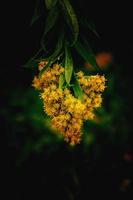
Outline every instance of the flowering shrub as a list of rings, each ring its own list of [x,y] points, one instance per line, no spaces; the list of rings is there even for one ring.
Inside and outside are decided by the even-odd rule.
[[[41,46],[39,50],[34,57],[29,60],[26,66],[38,66],[39,72],[38,76],[34,76],[33,85],[36,89],[40,90],[40,96],[43,101],[44,105],[44,111],[51,117],[52,125],[56,130],[63,135],[65,140],[71,144],[76,144],[80,142],[82,133],[82,126],[85,121],[94,119],[95,115],[94,110],[101,106],[102,100],[101,95],[105,88],[105,76],[97,74],[99,72],[101,72],[87,38],[82,30],[85,28],[89,29],[97,38],[98,35],[95,29],[84,17],[80,17],[76,15],[75,11],[69,0],[56,1],[52,0],[45,0],[45,5],[47,12],[47,16],[45,19],[45,28],[43,34],[41,38]],[[74,66],[76,66],[78,60],[74,59],[76,54],[86,62],[89,65],[93,67],[97,72],[95,73],[98,75],[93,75],[87,76],[80,70],[77,74],[75,71]],[[40,3],[37,8],[39,16],[36,11],[31,24],[33,25],[36,20],[44,14],[39,12],[41,8],[42,10],[42,5]],[[58,26],[58,33],[56,36],[56,29]]]
[[[94,109],[100,107],[102,102],[102,98],[101,95],[105,88],[105,81],[106,81],[104,76],[97,75],[85,76],[82,71],[76,73],[76,77],[79,84],[83,92],[82,99],[76,97],[72,86],[70,85],[68,86],[64,81],[60,85],[60,80],[64,77],[65,73],[65,68],[58,64],[53,64],[50,68],[43,72],[41,76],[35,76],[33,82],[33,86],[38,90],[40,90],[40,95],[43,101],[44,105],[44,109],[47,114],[52,118],[52,126],[60,132],[64,137],[65,141],[66,141],[73,145],[79,143],[81,139],[81,135],[82,133],[81,129],[84,121],[87,120],[92,120],[95,116]],[[39,70],[42,70],[47,65],[47,61],[41,61],[39,64]]]

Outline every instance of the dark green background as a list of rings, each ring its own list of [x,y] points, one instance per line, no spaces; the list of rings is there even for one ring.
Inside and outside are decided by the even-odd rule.
[[[31,28],[29,24],[34,10],[34,1],[25,1],[5,3],[5,11],[3,15],[5,36],[3,50],[5,54],[2,58],[1,67],[1,83],[0,87],[2,96],[1,103],[2,107],[0,111],[1,115],[1,123],[4,130],[0,133],[7,136],[8,144],[8,167],[9,175],[7,181],[12,195],[17,199],[33,198],[40,199],[51,199],[56,198],[64,200],[85,199],[90,199],[92,195],[101,197],[107,195],[107,199],[109,195],[117,196],[126,195],[126,200],[132,193],[132,170],[133,166],[132,159],[125,159],[124,155],[128,155],[132,158],[132,133],[132,93],[132,49],[131,16],[130,5],[125,5],[107,2],[106,4],[102,3],[83,1],[72,1],[76,11],[85,16],[90,20],[94,22],[101,37],[100,41],[92,36],[91,42],[93,47],[96,52],[103,51],[110,51],[114,56],[114,62],[105,72],[108,82],[108,87],[104,95],[104,107],[97,113],[101,120],[101,125],[94,122],[89,122],[85,124],[85,133],[81,144],[72,148],[51,132],[48,127],[45,127],[43,119],[46,117],[42,109],[42,103],[39,98],[38,94],[31,86],[31,82],[35,73],[35,70],[25,69],[21,66],[35,53],[39,46],[39,39],[42,33],[40,27],[44,24],[40,21]],[[122,182],[128,178],[131,182],[127,188],[123,189]]]

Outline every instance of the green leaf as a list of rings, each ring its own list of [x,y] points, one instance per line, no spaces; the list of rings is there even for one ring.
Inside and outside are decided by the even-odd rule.
[[[96,30],[95,24],[93,22],[89,22],[89,24],[86,20],[86,25],[99,39],[100,37],[97,31]]]
[[[64,41],[64,34],[63,32],[60,36],[56,46],[55,49],[54,53],[49,57],[47,58],[48,62],[48,64],[40,71],[39,76],[41,76],[45,70],[51,66],[55,61],[59,59],[62,54],[62,51],[61,53]]]
[[[70,51],[67,46],[66,44],[65,49],[65,79],[68,85],[69,85],[71,80],[73,69],[73,62],[72,57]]]
[[[58,0],[45,0],[46,7],[48,10],[55,6]]]
[[[83,18],[81,18],[79,19],[82,25],[83,25],[96,35],[99,39],[100,37],[96,30],[95,24],[93,22],[89,22],[85,19]]]
[[[59,13],[57,7],[53,7],[49,12],[47,18],[46,17],[45,27],[44,36],[43,37],[53,28],[56,22],[59,15]]]
[[[33,68],[38,66],[38,62],[32,58],[30,59],[26,62],[27,63],[22,66],[22,67],[27,68]]]
[[[30,25],[31,26],[38,20],[40,16],[38,15],[33,15]]]
[[[73,86],[72,86],[74,93],[75,97],[81,100],[82,102],[83,100],[83,94],[84,94],[82,89],[79,83],[75,73],[73,73]]]
[[[42,48],[40,48],[35,54],[35,55],[26,62],[23,66],[25,68],[30,68],[37,67],[38,66],[38,62],[42,60],[42,59],[39,55],[41,54],[42,50]]]
[[[53,63],[58,59],[58,55],[55,54],[55,52],[47,59],[48,63],[44,66],[46,67],[43,67],[39,74],[39,78]]]
[[[72,7],[69,1],[70,0],[60,0],[60,3],[62,7],[63,11],[63,13],[67,22],[69,26],[72,31],[73,35],[73,40],[71,45],[73,46],[77,40],[79,32],[79,27],[77,18],[73,8]]]
[[[41,76],[44,72],[45,71],[53,64],[52,58],[51,60],[49,60],[47,64],[46,63],[45,67],[43,67],[39,74],[39,77],[41,77]]]
[[[97,63],[94,55],[91,48],[90,47],[87,42],[88,41],[84,41],[84,42],[83,46],[80,42],[76,42],[75,47],[77,51],[84,60],[92,65],[96,70],[100,70],[100,69]]]
[[[45,52],[46,50],[46,48],[44,43],[45,37],[54,26],[55,25],[59,15],[58,9],[56,6],[52,8],[49,12],[45,22],[45,29],[43,35],[41,39],[41,44]]]
[[[36,0],[35,4],[35,8],[34,13],[31,20],[30,25],[31,26],[39,19],[41,15],[40,8],[40,1],[38,0]]]
[[[64,74],[61,74],[59,78],[59,88],[61,91],[65,82],[65,79]]]

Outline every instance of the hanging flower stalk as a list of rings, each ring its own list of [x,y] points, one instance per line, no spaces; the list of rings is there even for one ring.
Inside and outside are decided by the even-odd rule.
[[[46,7],[48,10],[48,14],[47,18],[45,22],[45,30],[42,37],[41,42],[41,48],[39,52],[43,52],[39,58],[34,57],[33,61],[37,63],[39,71],[38,75],[34,77],[33,85],[36,89],[40,91],[40,96],[43,101],[44,105],[44,110],[51,118],[51,122],[53,127],[59,131],[59,133],[63,135],[65,140],[71,144],[76,144],[80,142],[82,133],[82,126],[85,120],[92,120],[95,116],[94,112],[96,108],[101,107],[102,99],[101,95],[105,88],[105,77],[99,74],[87,76],[80,70],[77,74],[75,71],[75,67],[76,63],[74,63],[73,58],[72,51],[76,50],[77,54],[80,56],[98,70],[99,69],[94,56],[90,48],[88,43],[85,39],[81,37],[81,34],[79,30],[79,23],[76,15],[69,1],[70,0],[45,0]],[[44,41],[48,41],[48,33],[53,32],[58,26],[58,38],[57,42],[54,47],[47,49],[48,44]],[[59,30],[59,24],[61,28]]]

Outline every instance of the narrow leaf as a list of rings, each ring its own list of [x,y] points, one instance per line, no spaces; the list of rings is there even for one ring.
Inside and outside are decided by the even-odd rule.
[[[44,51],[46,52],[47,50],[46,49],[46,45],[45,47],[46,43],[44,45],[45,37],[54,26],[55,25],[59,15],[58,8],[56,6],[52,8],[49,12],[45,22],[45,27],[43,35],[41,39],[41,45]]]
[[[77,18],[73,8],[70,3],[69,0],[60,0],[60,3],[62,7],[63,11],[63,13],[67,22],[69,26],[72,31],[73,35],[73,40],[71,45],[73,46],[77,40],[79,32],[79,27]]]
[[[47,64],[46,63],[45,67],[43,67],[39,74],[39,77],[41,77],[41,76],[44,72],[45,71],[53,64],[52,60],[53,59],[49,60]]]
[[[55,61],[59,59],[62,54],[61,50],[62,52],[62,50],[64,39],[64,35],[62,32],[61,36],[60,36],[56,46],[55,49],[54,53],[49,57],[48,56],[48,61],[49,61],[47,65],[41,70],[39,76],[41,76],[45,70],[51,66]]]
[[[59,78],[59,88],[61,91],[65,82],[65,78],[63,74],[61,74]]]
[[[22,67],[27,68],[33,68],[38,66],[38,62],[35,60],[31,58],[32,59],[30,59],[25,63],[27,64],[22,65]]]
[[[38,20],[40,16],[38,15],[34,15],[32,18],[30,25],[31,26]]]
[[[38,66],[38,62],[42,60],[43,59],[39,56],[42,51],[42,48],[40,48],[35,54],[35,55],[26,62],[26,63],[22,66],[26,68],[30,68],[37,67]]]
[[[73,70],[73,62],[72,57],[70,51],[67,46],[66,44],[65,49],[65,77],[67,84],[70,84],[71,79]]]
[[[75,97],[76,97],[82,101],[83,99],[83,91],[79,83],[75,74],[74,72],[73,74],[73,86],[72,86],[74,93]]]
[[[56,5],[57,1],[58,0],[45,0],[46,8],[49,9],[50,9]]]
[[[88,46],[84,43],[84,44],[83,46],[80,42],[76,42],[75,47],[77,51],[84,60],[92,65],[96,70],[100,70],[100,69],[97,63],[94,55],[90,47]]]
[[[80,18],[79,20],[81,24],[87,28],[99,38],[100,38],[100,37],[97,31],[96,30],[95,24],[93,22],[89,22],[85,19],[84,18]]]
[[[100,37],[97,31],[96,30],[95,24],[91,22],[88,23],[86,20],[86,25],[99,39]]]
[[[43,37],[53,28],[57,20],[59,13],[57,7],[53,7],[49,12],[47,17],[46,20],[45,25],[45,29]]]
[[[34,13],[31,20],[30,25],[31,26],[40,18],[41,14],[40,8],[40,4],[39,0],[36,0],[35,4],[35,8]]]

